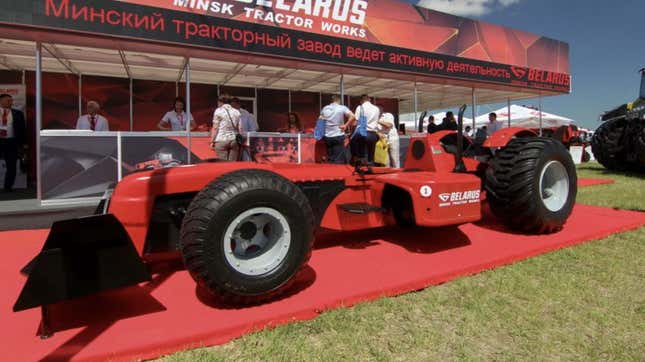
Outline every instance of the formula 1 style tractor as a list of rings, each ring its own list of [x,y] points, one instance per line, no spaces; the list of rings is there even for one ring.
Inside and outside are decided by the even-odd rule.
[[[592,151],[596,159],[607,169],[624,171],[628,170],[645,172],[645,67],[641,71],[641,84],[639,98],[634,102],[622,105],[602,115],[600,120],[604,122],[596,131],[592,139]]]
[[[576,170],[569,154],[560,141],[536,136],[531,130],[507,127],[490,136],[482,147],[476,147],[459,131],[446,131],[412,137],[404,169],[324,164],[266,164],[246,162],[204,162],[200,164],[143,171],[128,176],[107,193],[94,216],[57,222],[53,226],[41,252],[26,268],[27,281],[14,307],[16,311],[42,306],[41,336],[47,336],[47,307],[66,300],[147,281],[150,277],[149,268],[156,263],[179,258],[199,286],[221,302],[239,306],[269,301],[286,291],[310,258],[316,233],[321,230],[352,231],[392,226],[411,227],[436,227],[476,222],[482,218],[482,203],[486,199],[493,213],[509,228],[524,233],[552,233],[561,229],[572,212],[577,192]],[[460,131],[466,105],[459,112]]]

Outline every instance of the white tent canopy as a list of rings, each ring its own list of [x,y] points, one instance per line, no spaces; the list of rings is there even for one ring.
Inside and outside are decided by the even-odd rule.
[[[540,128],[540,111],[527,107],[516,105],[511,105],[511,125],[515,127],[534,128]],[[545,112],[542,112],[542,127],[547,128],[563,126],[567,126],[575,122],[571,119]],[[501,123],[505,126],[508,124],[508,107],[504,107],[494,112],[497,114],[497,121]],[[489,123],[488,113],[476,117],[476,127],[478,128]]]

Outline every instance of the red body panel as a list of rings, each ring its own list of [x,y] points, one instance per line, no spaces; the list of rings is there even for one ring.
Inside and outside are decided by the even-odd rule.
[[[504,147],[515,137],[537,136],[537,134],[529,129],[517,127],[511,127],[509,128],[505,128],[497,131],[487,138],[483,145],[484,147],[493,148]]]
[[[448,136],[457,133],[453,131],[441,131],[435,133],[423,136],[415,136],[411,138],[406,159],[405,167],[409,169],[417,169],[426,171],[452,173],[455,167],[455,155],[447,152],[441,143],[441,140]],[[471,158],[464,158],[464,163],[469,172],[474,172],[478,169],[480,162]],[[413,146],[415,142],[422,142],[425,150],[421,158],[417,158],[413,152]],[[463,142],[470,142],[466,137]]]
[[[455,165],[455,156],[444,149],[440,140],[454,132],[446,131],[423,137],[414,137],[411,142],[421,141],[425,150],[421,158],[415,158],[410,147],[405,168],[419,169],[415,173],[386,168],[374,168],[373,173],[366,175],[356,174],[354,168],[346,165],[316,164],[263,164],[247,162],[223,163],[209,163],[148,171],[132,174],[123,179],[117,186],[110,201],[108,212],[114,214],[123,224],[139,253],[143,253],[148,227],[156,198],[163,195],[197,192],[221,175],[242,169],[261,169],[274,172],[296,183],[307,182],[344,181],[345,188],[330,204],[322,216],[319,227],[341,231],[360,230],[394,224],[393,214],[382,212],[369,212],[362,214],[348,212],[340,205],[353,204],[366,204],[378,208],[382,206],[384,189],[388,184],[404,190],[411,195],[417,225],[434,226],[450,225],[474,221],[481,218],[480,197],[481,181],[477,176],[470,174],[457,174],[452,172]],[[480,164],[477,160],[465,158],[467,169],[473,173]],[[422,187],[431,190],[429,195],[420,191]]]
[[[481,187],[481,180],[476,176],[468,174],[424,172],[416,173],[397,173],[378,177],[378,181],[399,187],[407,191],[412,197],[416,225],[431,227],[450,225],[476,221],[481,219],[481,207],[480,203]]]
[[[147,229],[155,199],[162,195],[199,191],[210,182],[221,175],[241,169],[263,169],[272,171],[285,177],[295,182],[334,180],[342,180],[352,175],[353,170],[350,166],[334,165],[323,165],[309,164],[305,165],[289,164],[262,164],[245,162],[233,163],[206,163],[195,165],[161,169],[133,174],[126,177],[118,184],[111,199],[108,212],[114,214],[121,222],[128,232],[137,250],[141,253],[144,245]]]

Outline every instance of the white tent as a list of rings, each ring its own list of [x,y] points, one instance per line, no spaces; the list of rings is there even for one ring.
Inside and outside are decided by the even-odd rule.
[[[534,128],[540,128],[540,111],[526,107],[515,105],[511,105],[511,125],[515,127]],[[564,126],[574,123],[574,121],[568,118],[552,114],[546,112],[542,112],[542,127],[545,128]],[[506,127],[508,123],[508,107],[504,107],[494,112],[497,114],[497,121]],[[478,128],[489,123],[488,114],[489,113],[476,117],[476,127]]]

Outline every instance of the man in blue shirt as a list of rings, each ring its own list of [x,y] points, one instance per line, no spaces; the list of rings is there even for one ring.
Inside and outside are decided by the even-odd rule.
[[[345,106],[340,103],[340,96],[336,95],[332,95],[330,104],[326,106],[322,109],[320,117],[326,121],[325,137],[324,138],[327,150],[327,156],[328,162],[338,164],[344,164],[348,162],[345,156],[345,139],[344,126],[346,118],[349,121],[355,118],[353,113]]]

